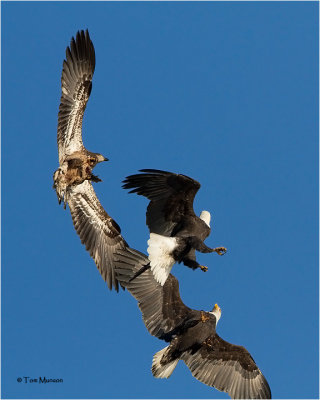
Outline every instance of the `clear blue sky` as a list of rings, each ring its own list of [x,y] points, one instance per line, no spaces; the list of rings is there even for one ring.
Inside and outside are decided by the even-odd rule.
[[[101,153],[111,159],[94,170],[104,181],[94,186],[101,203],[122,228],[123,235],[133,248],[146,252],[148,232],[145,222],[146,200],[121,190],[121,180],[141,168],[157,168],[185,174],[197,179],[202,185],[195,202],[195,211],[210,210],[213,217],[213,230],[206,242],[209,246],[226,246],[229,252],[224,256],[199,254],[198,260],[210,268],[206,274],[177,265],[173,270],[180,282],[182,299],[189,307],[208,310],[217,302],[223,310],[217,331],[224,339],[247,348],[269,381],[274,398],[318,398],[318,10],[317,2],[175,3],[142,2],[138,3],[81,2],[25,3],[2,3],[2,398],[225,398],[229,396],[197,382],[182,361],[168,380],[155,380],[150,371],[153,354],[166,345],[147,332],[135,301],[127,292],[117,293],[109,291],[74,230],[69,211],[59,207],[52,186],[52,175],[58,164],[56,137],[57,115],[61,91],[60,76],[66,47],[77,30],[88,28],[96,50],[96,68],[91,96],[84,118],[84,143],[89,150]],[[17,383],[17,377],[63,378],[63,384]]]

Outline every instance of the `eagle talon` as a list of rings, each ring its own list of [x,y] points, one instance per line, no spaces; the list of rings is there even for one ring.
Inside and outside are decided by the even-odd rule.
[[[228,250],[224,247],[217,247],[219,248],[215,248],[214,251],[217,252],[218,255],[224,255],[227,251]]]
[[[207,272],[208,271],[208,267],[200,265],[200,268],[203,272]]]

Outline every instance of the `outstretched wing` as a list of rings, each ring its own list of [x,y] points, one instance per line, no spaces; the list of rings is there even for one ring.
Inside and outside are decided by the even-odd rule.
[[[207,385],[212,386],[221,391],[227,392],[232,398],[241,399],[271,399],[271,391],[267,381],[255,363],[249,352],[244,347],[234,345],[227,342],[220,338],[217,334],[213,334],[205,341],[200,349],[194,353],[190,350],[182,354],[181,358],[186,364],[195,378]]]
[[[104,280],[107,282],[109,289],[113,287],[118,291],[119,285],[115,275],[114,264],[115,253],[121,249],[128,247],[128,245],[121,235],[121,230],[117,223],[110,217],[101,205],[90,182],[86,180],[81,184],[73,186],[72,185],[68,201],[74,226],[82,242],[94,260]]]
[[[154,169],[142,169],[143,174],[137,174],[129,176],[123,181],[123,188],[128,189],[133,189],[128,193],[136,193],[144,196],[148,198],[150,202],[147,208],[146,218],[146,222],[151,232],[167,236],[170,236],[174,228],[181,220],[186,215],[195,215],[193,208],[193,202],[196,194],[200,187],[200,183],[187,176]]]
[[[66,50],[66,59],[63,63],[63,67],[61,79],[62,92],[58,117],[58,121],[57,138],[60,164],[62,163],[65,156],[79,150],[83,150],[82,135],[82,121],[87,102],[89,98],[92,86],[92,79],[95,67],[95,53],[93,44],[89,36],[88,30],[84,31],[77,31],[76,40],[72,37],[70,45]]]
[[[163,287],[157,282],[149,268],[130,282],[129,280],[133,277],[136,272],[149,263],[148,258],[143,254],[135,250],[129,248],[117,252],[117,259],[115,262],[116,276],[119,281],[133,296],[138,302],[139,307],[142,313],[144,323],[150,334],[166,341],[170,341],[172,337],[187,318],[193,311],[182,302],[179,291],[179,284],[176,278],[170,274]]]

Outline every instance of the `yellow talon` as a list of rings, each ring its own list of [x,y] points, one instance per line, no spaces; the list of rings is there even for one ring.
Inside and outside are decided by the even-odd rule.
[[[208,267],[200,265],[200,269],[204,272],[207,272],[208,268]]]
[[[218,247],[213,250],[218,253],[220,255],[224,255],[227,251],[228,250],[224,247]]]

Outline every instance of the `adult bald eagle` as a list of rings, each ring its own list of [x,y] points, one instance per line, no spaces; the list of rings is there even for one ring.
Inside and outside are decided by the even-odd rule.
[[[76,34],[76,39],[72,38],[70,46],[66,51],[66,59],[63,63],[63,68],[61,80],[62,84],[62,94],[58,117],[58,132],[57,136],[60,166],[54,175],[54,187],[57,193],[59,203],[64,199],[64,208],[68,202],[74,226],[82,242],[94,260],[102,276],[109,288],[119,290],[119,284],[115,276],[113,261],[115,252],[128,246],[121,234],[121,230],[117,223],[109,216],[100,203],[90,181],[101,181],[92,172],[93,167],[99,162],[107,160],[103,155],[87,151],[82,142],[82,121],[84,112],[92,87],[91,82],[95,66],[95,54],[93,45],[88,32],[80,31]]]
[[[195,378],[205,384],[227,393],[233,398],[267,399],[271,398],[271,392],[268,383],[249,353],[244,347],[231,344],[220,338],[216,331],[216,327],[221,315],[221,310],[217,303],[211,312],[194,310],[188,307],[182,302],[179,292],[179,284],[176,278],[170,274],[163,287],[156,281],[150,269],[146,270],[131,281],[133,275],[149,262],[148,258],[137,250],[127,249],[118,251],[119,260],[115,262],[117,278],[136,299],[143,316],[143,320],[150,334],[171,344],[155,354],[153,358],[152,369],[153,375],[158,378],[167,378],[171,375],[179,360],[183,360]]]
[[[175,262],[181,263],[193,269],[199,268],[207,272],[207,267],[200,265],[196,260],[195,250],[205,253],[217,252],[220,256],[226,252],[225,247],[210,248],[204,244],[204,240],[209,236],[211,230],[210,225],[211,217],[209,211],[202,211],[199,218],[194,212],[193,203],[195,196],[200,187],[200,183],[185,175],[152,169],[141,169],[142,173],[129,176],[125,178],[123,188],[132,190],[128,193],[135,193],[146,197],[150,200],[146,214],[146,222],[150,231],[150,235],[148,251],[151,269],[157,281],[164,284]]]
[[[70,45],[66,50],[66,61],[64,59],[61,80],[62,92],[58,117],[57,141],[58,143],[59,161],[60,167],[54,172],[54,184],[53,186],[56,191],[59,203],[63,200],[65,209],[68,201],[71,188],[87,180],[97,182],[101,181],[98,177],[92,174],[92,170],[97,163],[108,160],[107,158],[98,153],[94,153],[87,150],[84,146],[82,140],[82,122],[84,113],[92,88],[92,79],[95,67],[95,54],[94,47],[89,35],[88,31],[77,31],[76,40],[72,37]]]

